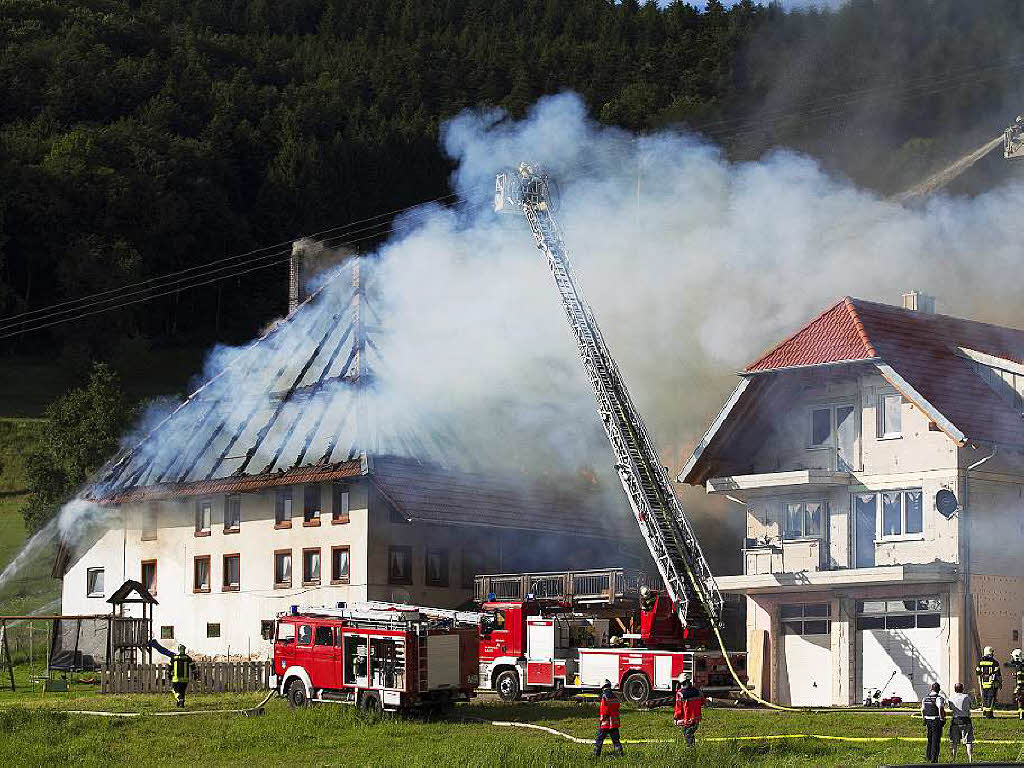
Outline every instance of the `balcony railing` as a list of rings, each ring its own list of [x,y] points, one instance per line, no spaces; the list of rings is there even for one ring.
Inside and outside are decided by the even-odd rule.
[[[636,598],[641,587],[652,585],[646,573],[638,570],[621,568],[611,568],[580,571],[548,572],[511,574],[490,574],[477,576],[474,581],[475,598],[479,603],[491,598],[500,601],[519,601],[531,594],[538,599],[553,600],[572,603],[609,603]]]

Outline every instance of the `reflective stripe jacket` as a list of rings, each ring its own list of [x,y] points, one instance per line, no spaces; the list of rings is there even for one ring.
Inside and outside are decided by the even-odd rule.
[[[186,654],[175,654],[170,661],[171,683],[188,683],[190,678],[190,669],[193,663],[192,659]]]
[[[602,730],[617,729],[620,727],[620,703],[615,697],[614,693],[607,692],[602,695],[599,714],[599,727]]]
[[[998,662],[990,655],[981,657],[976,668],[976,675],[980,678],[982,688],[998,688],[1001,684],[1001,671]]]
[[[706,698],[698,688],[691,685],[677,691],[673,720],[683,725],[690,725],[700,722],[702,713],[702,705],[706,702]]]

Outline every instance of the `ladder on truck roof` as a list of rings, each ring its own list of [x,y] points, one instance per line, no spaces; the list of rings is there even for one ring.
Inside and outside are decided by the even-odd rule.
[[[638,524],[683,626],[705,622],[717,628],[720,624],[723,602],[707,560],[674,492],[666,469],[661,463],[653,441],[631,399],[625,383],[585,297],[553,214],[551,184],[547,174],[524,163],[517,170],[503,172],[496,177],[495,210],[519,210],[526,216],[539,249],[545,253],[587,376],[592,384],[603,426],[615,457],[615,466]]]

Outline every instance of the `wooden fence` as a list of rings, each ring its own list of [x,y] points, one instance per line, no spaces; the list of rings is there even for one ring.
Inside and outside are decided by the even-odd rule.
[[[268,661],[254,662],[197,662],[189,684],[188,693],[258,692],[267,690],[267,680],[272,670],[272,663]],[[169,664],[111,663],[102,668],[101,675],[101,693],[158,693],[170,691]]]

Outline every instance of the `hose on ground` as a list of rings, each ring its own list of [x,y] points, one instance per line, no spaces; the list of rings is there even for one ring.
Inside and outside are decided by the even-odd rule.
[[[740,691],[747,697],[765,706],[776,710],[785,711],[802,711],[798,708],[788,707],[772,703],[762,698],[748,689],[746,684],[740,679],[733,665],[721,634],[720,629],[716,623],[712,625],[721,650],[732,678],[739,687]]]

